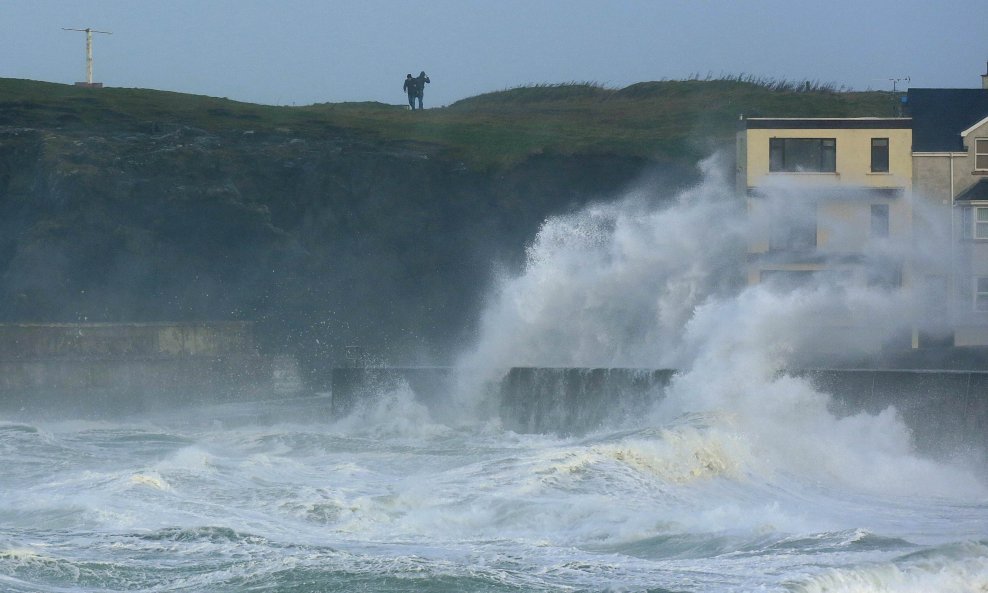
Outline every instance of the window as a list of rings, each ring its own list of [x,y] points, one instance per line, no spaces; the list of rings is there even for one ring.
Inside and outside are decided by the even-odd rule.
[[[902,285],[902,271],[901,266],[887,263],[880,263],[866,269],[865,276],[868,286],[877,288],[890,289],[900,288]]]
[[[968,239],[973,239],[988,240],[988,207],[983,206],[979,206],[961,209],[962,219],[961,223],[962,227],[963,238]]]
[[[871,205],[870,234],[873,237],[889,237],[889,206],[884,203],[879,205]]]
[[[770,172],[836,172],[836,138],[771,138],[769,146],[770,152],[770,159],[769,168]]]
[[[979,311],[988,312],[988,277],[974,277],[974,310]]]
[[[816,220],[774,220],[770,242],[770,251],[807,251],[815,249],[817,245],[817,229]]]
[[[988,138],[977,138],[975,141],[975,170],[988,170]]]
[[[810,271],[763,270],[759,273],[759,282],[762,284],[767,284],[781,291],[791,291],[810,284],[814,277],[814,272]]]
[[[871,138],[871,172],[889,172],[889,138]]]

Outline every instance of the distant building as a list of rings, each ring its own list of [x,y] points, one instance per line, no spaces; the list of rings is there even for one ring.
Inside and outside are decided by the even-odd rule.
[[[909,89],[906,96],[907,118],[743,118],[737,139],[737,192],[746,198],[752,225],[745,270],[749,284],[772,282],[797,285],[821,274],[835,274],[869,283],[890,283],[912,289],[916,305],[913,315],[912,346],[988,346],[988,71],[980,89]],[[877,266],[865,251],[872,242],[886,238],[896,245],[924,245],[927,253]]]
[[[746,276],[750,285],[769,280],[797,284],[805,277],[824,272],[857,275],[865,247],[872,238],[905,238],[911,233],[911,208],[905,196],[912,184],[911,123],[907,118],[744,118],[738,137],[738,189],[747,198],[749,215],[755,223],[749,240]],[[901,283],[901,273],[893,281]],[[785,198],[768,199],[773,195]]]
[[[843,283],[900,287],[911,281],[908,257],[878,246],[911,240],[913,212],[909,194],[912,185],[911,122],[908,118],[743,118],[737,140],[738,192],[746,198],[750,229],[745,270],[748,284],[769,283],[789,289],[826,277]],[[821,352],[839,352],[842,346],[874,332],[869,320],[857,320],[836,312],[824,319],[806,320]]]
[[[913,121],[913,184],[917,195],[928,200],[933,207],[941,209],[944,220],[949,220],[951,240],[941,271],[927,275],[923,280],[928,308],[927,314],[947,318],[951,330],[944,340],[958,346],[988,345],[988,74],[982,76],[982,89],[908,89],[907,106]]]

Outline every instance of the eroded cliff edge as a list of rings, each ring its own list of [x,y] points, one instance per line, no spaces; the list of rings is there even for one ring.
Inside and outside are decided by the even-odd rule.
[[[517,266],[528,242],[545,217],[613,196],[658,169],[673,183],[687,183],[694,171],[629,156],[603,155],[535,155],[512,166],[484,170],[470,167],[427,144],[366,140],[336,129],[302,136],[288,131],[209,131],[180,123],[150,123],[118,130],[108,125],[52,127],[0,126],[0,321],[160,321],[247,320],[255,322],[260,345],[267,350],[291,352],[306,358],[339,359],[342,346],[355,343],[382,357],[429,361],[446,358],[467,334],[496,266]]]

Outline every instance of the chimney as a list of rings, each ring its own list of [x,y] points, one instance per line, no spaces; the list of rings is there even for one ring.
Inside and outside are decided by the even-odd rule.
[[[982,88],[988,90],[988,67],[986,67],[986,73],[981,75],[982,83]]]

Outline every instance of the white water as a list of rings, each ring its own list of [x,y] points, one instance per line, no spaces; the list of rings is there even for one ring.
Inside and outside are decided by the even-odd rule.
[[[987,504],[980,486],[961,480],[949,494],[931,493],[904,477],[889,482],[848,484],[846,471],[831,475],[790,451],[783,465],[763,452],[763,440],[712,416],[694,415],[647,428],[612,429],[579,438],[512,434],[493,422],[453,428],[436,422],[408,394],[397,391],[339,421],[301,421],[319,414],[318,400],[233,404],[194,410],[192,415],[87,423],[77,421],[0,424],[3,488],[0,492],[0,591],[308,591],[341,590],[406,591],[783,591],[983,591],[988,582]],[[262,424],[249,418],[280,416],[286,421]]]
[[[454,396],[463,409],[431,409],[405,388],[380,393],[343,418],[329,418],[327,398],[229,404],[96,422],[10,417],[0,419],[0,590],[9,591],[704,591],[988,591],[988,491],[979,473],[959,462],[928,459],[917,453],[895,410],[838,418],[827,411],[828,395],[778,371],[810,345],[804,321],[835,311],[876,321],[876,339],[905,304],[902,294],[820,284],[790,293],[736,286],[724,280],[744,241],[743,212],[724,181],[712,175],[667,207],[653,207],[640,197],[548,221],[532,248],[523,274],[503,279],[485,314],[482,335],[461,365],[488,379],[511,365],[676,367],[682,370],[664,395],[626,421],[580,437],[516,434],[502,428],[491,393],[467,381]],[[853,343],[847,349],[871,348],[874,343]]]

